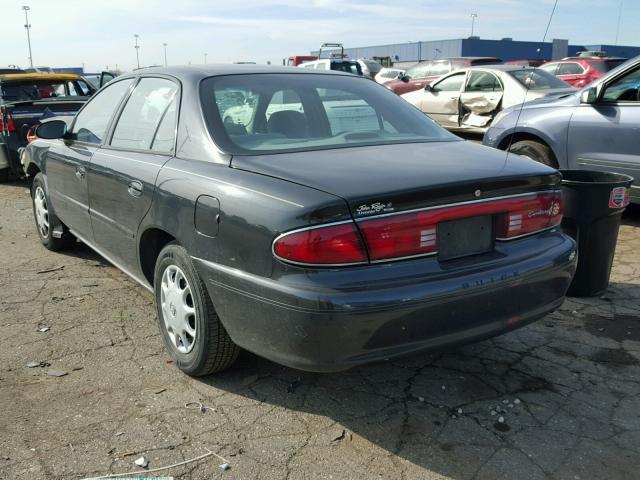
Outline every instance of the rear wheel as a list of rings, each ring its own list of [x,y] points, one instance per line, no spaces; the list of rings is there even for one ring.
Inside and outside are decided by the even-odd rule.
[[[558,168],[558,164],[554,157],[553,153],[549,147],[543,143],[532,140],[523,140],[513,143],[510,147],[509,151],[512,153],[523,156],[553,168]]]
[[[31,188],[33,211],[39,237],[43,245],[49,250],[56,251],[68,248],[76,243],[75,237],[70,233],[65,225],[60,221],[51,208],[48,194],[42,173],[38,173],[34,179]]]
[[[157,314],[162,337],[169,354],[179,368],[188,375],[200,376],[221,371],[231,366],[237,358],[239,350],[229,336],[216,313],[205,286],[200,278],[190,257],[184,248],[176,243],[170,243],[160,252],[156,264],[154,279],[154,286]]]

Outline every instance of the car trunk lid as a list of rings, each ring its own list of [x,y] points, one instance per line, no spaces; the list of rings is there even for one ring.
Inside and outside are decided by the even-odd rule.
[[[462,141],[438,142],[367,146],[337,149],[250,156],[233,156],[231,167],[283,179],[342,197],[349,205],[354,218],[358,218],[381,214],[510,195],[549,188],[559,183],[560,177],[557,171],[543,165],[513,154],[508,156],[503,152]]]

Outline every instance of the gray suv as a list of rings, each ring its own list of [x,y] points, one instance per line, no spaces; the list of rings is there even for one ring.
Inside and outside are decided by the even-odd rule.
[[[557,168],[586,169],[618,172],[630,175],[636,179],[631,190],[631,202],[640,203],[640,57],[636,57],[608,73],[597,81],[577,92],[560,98],[542,99],[525,103],[520,114],[520,106],[508,108],[497,115],[490,129],[485,133],[483,144],[516,153]]]

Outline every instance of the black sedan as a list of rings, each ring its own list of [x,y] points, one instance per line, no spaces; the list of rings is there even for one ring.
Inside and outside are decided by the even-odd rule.
[[[64,121],[50,121],[40,127],[28,153],[26,169],[31,178],[34,214],[42,244],[55,251],[81,240],[155,294],[160,329],[167,348],[178,367],[190,375],[205,375],[231,366],[241,347],[283,364],[310,371],[336,371],[356,365],[496,335],[522,326],[551,312],[562,303],[575,268],[575,243],[558,229],[563,214],[559,172],[534,161],[459,140],[384,87],[354,75],[289,68],[233,65],[142,70],[114,79],[85,105],[68,128]]]

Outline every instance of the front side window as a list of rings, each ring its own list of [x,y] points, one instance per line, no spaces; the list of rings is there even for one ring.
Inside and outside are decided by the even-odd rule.
[[[546,64],[541,66],[540,69],[541,69],[553,75],[555,75],[558,67],[558,63],[553,63],[551,64]]]
[[[485,71],[471,71],[469,74],[465,91],[468,92],[491,92],[502,91],[502,87],[497,77],[492,73]]]
[[[465,79],[465,73],[458,73],[450,76],[442,80],[434,85],[432,91],[435,92],[460,92]]]
[[[602,102],[608,103],[627,102],[640,102],[640,67],[627,74],[617,79],[610,84],[606,86],[602,96]]]
[[[137,150],[151,150],[160,124],[167,116],[170,124],[166,130],[167,133],[174,130],[175,122],[175,104],[179,86],[170,80],[159,78],[143,78],[136,86],[128,100],[116,124],[110,145],[114,147]],[[162,140],[162,145],[171,145],[170,151],[173,145],[172,138]]]
[[[398,96],[374,83],[350,76],[291,74],[249,74],[212,77],[204,80],[201,87],[201,99],[208,127],[216,143],[230,154],[256,154],[346,147],[350,146],[458,140]],[[226,100],[231,90],[253,100],[241,106],[230,106]]]
[[[111,84],[91,99],[81,111],[77,115],[71,130],[71,139],[82,142],[97,144],[101,143],[113,114],[128,90],[134,79],[127,79]]]
[[[431,70],[432,62],[425,62],[414,66],[407,70],[405,75],[409,77],[409,79],[414,80],[425,78],[429,75],[429,71]]]

